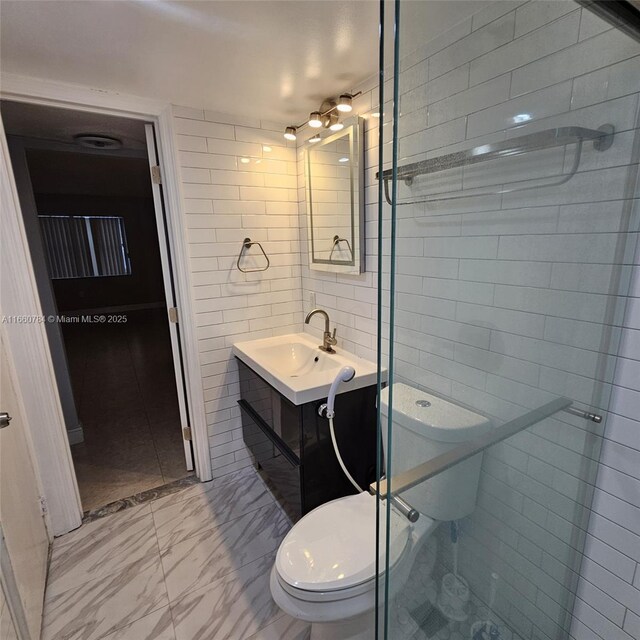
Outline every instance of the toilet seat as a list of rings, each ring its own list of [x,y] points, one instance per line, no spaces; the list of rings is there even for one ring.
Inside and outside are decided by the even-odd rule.
[[[292,595],[305,595],[311,599],[332,599],[341,597],[338,593],[348,589],[350,596],[368,590],[375,577],[376,539],[376,498],[367,492],[331,501],[315,509],[295,524],[284,539],[277,553],[275,567],[281,586]],[[389,566],[393,567],[400,559],[410,539],[411,524],[392,508],[389,544]],[[380,541],[380,574],[385,572],[385,541],[383,536]],[[380,515],[382,537],[385,530],[385,505],[381,504]]]

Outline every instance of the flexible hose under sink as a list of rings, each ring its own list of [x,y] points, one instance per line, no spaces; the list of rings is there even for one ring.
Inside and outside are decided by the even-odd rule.
[[[334,450],[338,461],[344,473],[352,485],[357,489],[360,494],[363,490],[356,482],[348,471],[340,454],[335,435],[334,426],[334,422],[333,418],[329,418],[329,424],[331,437]]]

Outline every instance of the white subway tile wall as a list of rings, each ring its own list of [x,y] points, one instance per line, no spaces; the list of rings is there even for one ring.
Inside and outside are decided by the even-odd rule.
[[[395,367],[397,379],[441,393],[503,422],[561,395],[606,414],[601,426],[564,414],[545,421],[485,453],[477,511],[463,523],[460,568],[482,599],[487,600],[489,575],[495,570],[502,576],[495,610],[526,640],[555,640],[569,633],[576,640],[639,640],[640,631],[640,259],[634,255],[637,233],[621,235],[615,232],[638,229],[637,136],[640,83],[640,45],[569,0],[546,2],[495,2],[425,46],[400,40],[402,49],[413,53],[400,60],[399,163],[404,164],[481,144],[559,126],[598,127],[609,122],[617,128],[613,146],[604,153],[585,143],[577,175],[564,185],[547,186],[574,161],[575,146],[538,152],[522,158],[415,179],[411,189],[399,184],[401,202],[443,191],[459,196],[461,188],[472,190],[467,198],[398,207],[395,323]],[[367,83],[355,111],[365,117],[367,272],[359,276],[329,274],[308,269],[302,139],[298,146],[298,195],[301,222],[302,304],[309,311],[312,293],[338,328],[339,346],[371,359],[376,355],[377,184],[378,122],[384,121],[385,160],[391,159],[391,79],[385,85],[385,110],[380,121],[371,114],[379,111],[377,88]],[[482,187],[527,180],[537,189],[489,196]],[[385,224],[383,252],[389,254],[389,225]],[[443,558],[450,562],[447,536],[442,537]],[[320,326],[304,328],[320,337]]]
[[[232,344],[237,341],[300,331],[302,322],[296,151],[281,136],[285,125],[243,119],[187,107],[174,107],[174,124],[177,140],[193,297],[213,473],[217,477],[250,465],[249,453],[243,442],[239,407],[239,387],[237,365],[231,353]],[[245,237],[262,244],[272,265],[265,271],[243,274],[235,266]],[[251,247],[242,261],[243,268],[261,268],[266,264],[258,248]]]

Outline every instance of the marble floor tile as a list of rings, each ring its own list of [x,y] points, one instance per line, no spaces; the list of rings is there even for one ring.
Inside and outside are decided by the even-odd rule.
[[[215,478],[210,481],[195,484],[181,491],[171,495],[154,500],[151,504],[152,511],[157,511],[167,506],[174,505],[181,501],[198,496],[206,495],[210,491],[223,485],[232,483],[242,478],[257,475],[253,468],[247,467],[239,471]]]
[[[98,520],[84,524],[80,527],[55,539],[53,543],[54,549],[60,549],[70,546],[74,548],[83,543],[83,539],[96,535],[116,535],[119,528],[128,526],[127,521],[132,518],[136,518],[147,513],[151,507],[150,504],[131,507],[126,510],[120,511]]]
[[[276,621],[261,629],[256,633],[245,639],[247,640],[309,640],[311,631],[310,623],[293,618],[285,613]]]
[[[2,589],[0,589],[0,640],[18,640],[17,633],[10,613],[8,604],[5,599]]]
[[[83,523],[88,523],[111,515],[124,510],[143,504],[150,504],[159,498],[171,495],[179,492],[192,485],[199,483],[199,479],[191,472],[188,476],[162,485],[107,504],[101,507],[85,512],[83,516]]]
[[[123,570],[85,583],[53,596],[46,595],[45,602],[44,621],[41,640],[97,640],[108,634],[120,629],[167,605],[168,600],[158,551],[148,554],[145,558],[129,565]]]
[[[74,543],[64,542],[65,536],[55,540],[52,549],[47,585],[47,596],[52,597],[80,584],[117,572],[157,551],[157,543],[151,508],[147,505],[124,518],[117,519],[117,526],[104,520],[104,526],[93,527],[88,535],[76,536]]]
[[[207,586],[217,579],[271,552],[275,551],[291,526],[288,519],[276,504],[272,504],[213,528],[205,530],[171,546],[161,553],[168,594],[171,602],[191,591]]]
[[[102,640],[174,640],[176,639],[171,612],[169,607],[164,607],[111,634],[104,636]]]
[[[269,574],[274,561],[275,554],[269,554],[257,560],[199,590],[191,592],[171,605],[177,640],[244,640],[275,621],[283,614],[271,598],[269,586]]]
[[[153,514],[160,548],[164,549],[203,531],[210,529],[264,506],[274,504],[273,498],[263,481],[253,472],[240,478],[233,482],[220,483],[212,486],[205,493],[153,510]]]

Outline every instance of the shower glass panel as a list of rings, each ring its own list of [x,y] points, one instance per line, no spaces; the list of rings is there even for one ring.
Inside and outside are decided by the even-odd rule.
[[[640,213],[638,188],[640,65],[640,43],[572,0],[548,2],[383,2],[384,10],[395,18],[396,55],[387,47],[385,68],[384,155],[377,177],[383,186],[380,210],[385,241],[379,264],[385,297],[381,312],[383,365],[388,367],[389,383],[378,404],[384,455],[381,474],[379,616],[378,638],[394,640],[554,640],[608,637],[605,628],[581,634],[573,617],[587,598],[583,562],[603,436],[621,372],[616,367],[627,299],[634,273]],[[421,514],[414,524],[406,517],[412,508]]]

